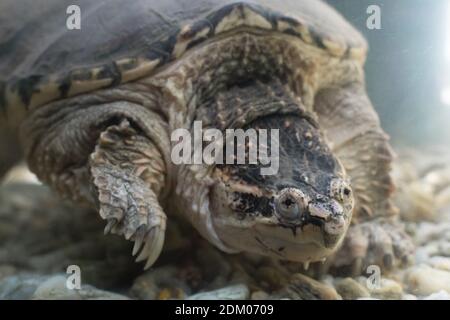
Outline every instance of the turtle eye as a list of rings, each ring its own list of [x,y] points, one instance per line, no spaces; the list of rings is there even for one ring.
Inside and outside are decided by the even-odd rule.
[[[346,200],[351,198],[352,196],[352,190],[350,185],[348,182],[341,179],[333,179],[330,185],[330,196],[335,199],[339,201],[346,201]]]
[[[348,187],[344,187],[343,190],[344,197],[350,196],[351,194],[351,189]]]
[[[298,190],[293,189],[289,188],[289,189],[282,190],[278,197],[277,197],[275,201],[277,214],[284,219],[289,220],[294,220],[300,218],[302,211],[302,207],[304,200],[304,195]]]

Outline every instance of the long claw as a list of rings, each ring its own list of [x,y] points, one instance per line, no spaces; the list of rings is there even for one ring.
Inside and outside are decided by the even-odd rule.
[[[149,268],[156,260],[159,256],[161,252],[163,246],[164,240],[164,231],[165,230],[158,226],[152,228],[148,234],[143,248],[138,257],[136,258],[136,262],[147,260],[144,270]]]
[[[136,262],[140,262],[146,260],[149,256],[151,254],[151,250],[157,234],[157,229],[158,231],[159,227],[153,227],[148,233],[145,240],[145,244],[141,252],[138,257],[137,256]]]
[[[132,254],[132,256],[135,256],[139,251],[141,249],[144,242],[144,236],[143,232],[139,232],[142,230],[138,230],[135,235],[134,244]]]
[[[134,234],[135,233],[131,230],[126,230],[124,234],[124,236],[126,240],[130,240],[131,238]]]
[[[143,260],[147,259],[148,254],[147,254],[151,246],[151,242],[153,241],[147,240],[146,240],[143,248],[138,256],[135,261],[138,262],[145,261]]]
[[[157,228],[157,232],[156,239],[153,241],[153,245],[151,249],[150,254],[144,267],[144,270],[146,270],[152,266],[158,258],[161,252],[164,242],[164,232],[161,228]]]
[[[115,219],[113,218],[108,220],[107,224],[104,229],[104,233],[105,235],[111,232],[111,231],[117,223],[118,221]]]

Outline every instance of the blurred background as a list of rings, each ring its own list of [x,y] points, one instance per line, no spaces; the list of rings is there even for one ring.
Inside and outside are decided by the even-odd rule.
[[[381,118],[384,129],[389,133],[394,144],[403,143],[418,145],[450,144],[450,0],[441,0],[326,0],[346,17],[356,28],[360,30],[369,42],[370,49],[366,66],[366,74],[368,93]],[[370,5],[378,5],[381,10],[381,30],[369,30],[366,26],[366,21],[369,16],[366,11]]]
[[[320,279],[308,278],[302,265],[282,264],[249,255],[229,255],[218,251],[192,231],[187,223],[171,215],[163,254],[154,267],[144,273],[141,265],[135,263],[130,254],[132,244],[116,236],[103,234],[104,223],[95,212],[62,200],[46,187],[41,185],[23,163],[13,168],[0,183],[0,299],[224,299],[267,299],[285,297],[289,299],[450,299],[450,0],[325,0],[345,16],[367,38],[370,48],[366,69],[366,76],[368,93],[381,119],[383,128],[390,134],[398,156],[393,163],[393,179],[397,188],[392,200],[398,208],[405,232],[412,238],[416,248],[414,265],[383,274],[379,286],[367,286],[366,277],[347,278],[342,275],[327,275]],[[0,150],[8,150],[8,154],[2,154],[0,158],[0,175],[21,159],[21,154],[13,135],[0,125]],[[70,264],[80,266],[83,290],[67,289],[67,268]],[[381,15],[381,29],[367,29],[368,6],[378,5]],[[0,0],[0,7],[6,4],[19,4],[22,0]],[[12,36],[11,30],[0,29],[0,38]],[[26,9],[23,14],[31,16],[37,13]],[[179,4],[190,5],[190,0],[179,0]],[[43,5],[50,0],[39,0]]]

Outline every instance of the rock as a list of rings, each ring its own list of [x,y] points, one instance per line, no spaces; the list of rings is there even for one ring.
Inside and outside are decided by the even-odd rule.
[[[407,219],[407,231],[413,238],[417,246],[416,265],[405,270],[394,270],[388,275],[390,279],[382,278],[379,288],[368,289],[366,277],[350,278],[340,278],[327,274],[315,273],[314,263],[306,272],[300,263],[272,260],[262,256],[248,253],[229,255],[221,252],[199,237],[192,237],[192,227],[186,226],[185,221],[172,219],[167,231],[164,250],[155,268],[143,273],[141,264],[135,264],[130,254],[132,244],[117,236],[103,236],[104,221],[93,211],[73,206],[61,200],[44,186],[9,183],[0,189],[0,287],[0,299],[128,299],[126,295],[140,299],[249,299],[256,300],[275,299],[355,299],[359,300],[398,299],[406,300],[429,299],[450,299],[450,207],[443,207],[449,205],[450,187],[440,188],[445,181],[439,171],[429,171],[405,166],[401,163],[400,170],[405,169],[400,180],[400,192],[397,196],[403,217]],[[66,288],[66,267],[73,264],[79,265],[82,272],[82,286],[80,290],[70,290]],[[320,276],[320,280],[312,279],[312,275]]]
[[[298,300],[338,300],[343,299],[336,291],[333,287],[322,283],[309,277],[299,273],[292,276],[287,286],[282,289],[274,294],[271,298],[286,298]]]
[[[256,291],[251,294],[251,299],[254,300],[265,300],[269,298],[269,294],[264,291],[260,290]]]
[[[254,275],[258,282],[263,280],[266,284],[266,288],[274,288],[278,287],[279,288],[281,284],[288,282],[288,278],[287,278],[278,270],[270,266],[262,266],[256,270],[256,272]]]
[[[343,279],[337,278],[334,283],[334,285],[337,291],[342,298],[346,300],[352,300],[360,298],[365,298],[370,297],[369,291],[362,285],[355,280],[351,278],[345,278]]]
[[[433,252],[437,251],[437,247],[433,248],[432,248],[428,246],[426,247],[420,247],[416,249],[415,256],[415,263],[418,264],[426,263],[428,262],[430,258],[430,254]]]
[[[7,277],[0,281],[0,300],[26,300],[30,299],[37,288],[41,283],[45,281],[45,277],[40,276],[36,275],[26,274],[18,275]]]
[[[426,296],[443,290],[449,293],[450,291],[450,272],[432,268],[432,267],[423,264],[421,265],[412,267],[405,272],[404,281],[408,287],[408,291],[416,295],[422,296]]]
[[[450,241],[450,223],[448,222],[433,223],[427,222],[421,222],[416,224],[415,240],[418,245],[428,245],[432,242],[445,240]]]
[[[58,275],[49,278],[40,284],[30,298],[36,300],[108,300],[127,300],[128,298],[122,295],[98,289],[89,285],[81,285],[81,289],[68,289],[66,282],[66,277],[62,275]]]
[[[96,299],[109,300],[128,299],[127,297],[114,293],[98,289],[89,285],[82,285],[80,290],[71,290],[66,287],[66,278],[64,275],[48,276],[43,276],[32,274],[21,274],[23,275],[7,277],[0,281],[0,299],[18,299],[22,300],[27,299],[45,300],[49,299],[68,300],[98,300]]]
[[[17,272],[16,268],[10,265],[1,265],[0,268],[0,281],[5,278],[13,275],[17,273]]]
[[[411,181],[409,182],[403,182],[400,187],[394,198],[395,203],[399,208],[401,217],[405,221],[410,221],[433,220],[437,219],[437,209],[435,203],[435,198],[431,186],[424,184],[420,181]]]
[[[247,286],[243,284],[235,285],[216,290],[207,292],[201,292],[191,296],[186,299],[190,300],[241,300],[249,298],[249,290]]]
[[[418,300],[418,297],[414,295],[410,294],[405,294],[403,295],[401,300]]]
[[[441,290],[441,291],[434,293],[424,298],[424,300],[450,300],[450,295],[447,291]]]
[[[441,241],[438,246],[438,251],[439,255],[441,255],[445,256],[450,257],[450,241]]]
[[[65,271],[69,265],[78,265],[82,271],[83,282],[107,289],[121,286],[132,281],[142,267],[134,262],[131,256],[132,244],[115,235],[103,236],[104,223],[95,211],[84,208],[77,208],[61,200],[46,187],[37,185],[9,184],[0,189],[0,261],[0,265],[9,265],[19,270],[23,269],[35,274],[57,274]]]
[[[385,300],[398,300],[402,298],[403,294],[403,289],[401,284],[391,279],[382,278],[378,286],[370,287],[368,288],[371,296],[372,297]]]
[[[0,182],[4,185],[9,184],[18,183],[37,184],[41,184],[41,183],[36,176],[36,175],[31,172],[26,165],[27,164],[22,163],[14,167],[8,171]]]
[[[66,285],[66,278],[63,276],[55,276],[49,278],[41,283],[36,289],[31,298],[37,300],[48,300],[61,299],[74,300],[81,300],[80,296],[77,292],[77,290],[69,290]]]
[[[135,280],[130,290],[130,295],[140,299],[151,300],[158,299],[162,300],[173,299],[183,299],[190,294],[191,289],[176,266],[165,266],[160,268],[151,269],[140,276]]]
[[[334,286],[334,283],[335,277],[332,276],[328,274],[324,275],[323,274],[320,278],[320,282],[321,282],[326,285],[330,286]]]
[[[234,269],[230,277],[229,282],[235,284],[245,283],[248,284],[252,284],[254,280],[252,278],[241,266],[236,266],[235,264],[235,271]],[[268,284],[265,284],[265,286],[268,286]]]
[[[450,259],[449,257],[436,256],[429,258],[430,259],[426,262],[433,268],[438,269],[450,272]]]
[[[437,263],[438,258],[433,261],[433,257],[438,256],[436,257],[450,258],[450,241],[433,241],[424,246],[417,248],[415,256],[416,260],[416,264],[422,264]],[[445,266],[443,264],[444,259],[439,258],[440,262],[439,261],[440,268]]]

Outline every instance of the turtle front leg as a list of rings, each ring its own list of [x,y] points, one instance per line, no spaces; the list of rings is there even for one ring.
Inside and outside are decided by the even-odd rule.
[[[166,216],[158,201],[158,197],[164,182],[164,163],[156,146],[146,137],[138,133],[125,118],[120,124],[109,127],[101,134],[96,147],[89,160],[89,166],[95,193],[98,200],[100,216],[108,222],[105,228],[105,234],[109,232],[122,235],[127,239],[134,241],[133,255],[139,254],[136,261],[146,261],[145,269],[149,268],[157,259],[163,247],[166,225]]]
[[[146,268],[150,266],[160,254],[163,244],[166,225],[166,217],[160,204],[164,195],[169,191],[166,165],[169,158],[170,143],[165,120],[158,114],[138,104],[122,101],[112,102],[102,101],[108,97],[94,96],[81,96],[71,100],[64,100],[40,107],[30,114],[21,128],[21,135],[27,160],[31,170],[37,175],[40,180],[48,184],[61,195],[79,204],[86,204],[99,210],[101,217],[108,221],[105,231],[120,234],[126,238],[135,241],[134,254],[139,254],[137,260],[147,260]]]
[[[385,218],[360,223],[349,228],[343,247],[337,253],[333,259],[333,267],[346,267],[351,260],[350,273],[354,276],[360,275],[371,265],[379,266],[381,270],[390,270],[395,267],[401,266],[405,266],[411,263],[411,259],[414,252],[414,247],[409,237],[404,231],[400,224]]]

